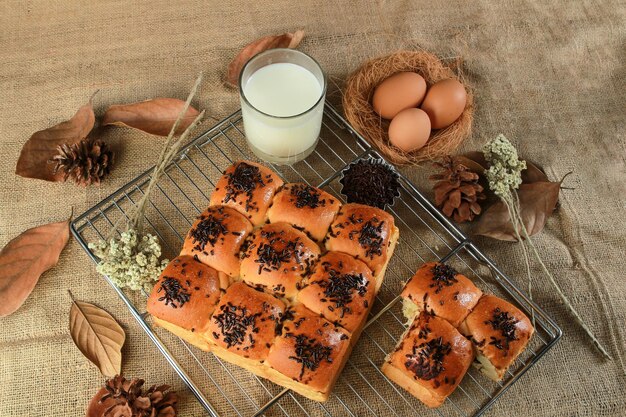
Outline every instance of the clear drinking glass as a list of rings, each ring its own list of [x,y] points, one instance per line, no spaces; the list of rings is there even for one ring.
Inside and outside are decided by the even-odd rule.
[[[302,52],[293,49],[277,48],[260,53],[250,59],[242,69],[239,79],[239,86],[243,123],[248,145],[255,155],[268,162],[279,164],[292,164],[305,158],[312,153],[318,141],[321,125],[327,85],[326,77],[321,67],[313,58]],[[289,94],[289,82],[294,82],[299,89],[305,83],[310,83],[306,102],[299,95],[278,94],[278,90]],[[274,66],[263,70],[253,82],[249,83],[254,74],[261,69],[268,66],[282,63],[293,64],[301,68],[294,68],[290,65]],[[283,108],[282,115],[273,114],[272,105]],[[285,114],[285,106],[295,109],[296,114]],[[302,83],[291,77],[292,75],[303,76]],[[319,97],[317,97],[317,85],[312,85],[314,79],[319,83]],[[302,68],[311,73],[313,77],[302,73]],[[288,74],[290,69],[296,70],[294,74]],[[259,109],[260,104],[264,104],[263,111]],[[248,97],[245,93],[249,86]],[[277,109],[274,113],[281,113]],[[276,71],[280,67],[281,71]],[[264,80],[261,84],[260,79]]]

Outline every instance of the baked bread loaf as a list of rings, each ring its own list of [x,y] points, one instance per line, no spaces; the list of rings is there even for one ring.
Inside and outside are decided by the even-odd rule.
[[[212,343],[243,358],[260,362],[265,360],[275,337],[279,334],[286,309],[285,303],[272,295],[258,291],[241,282],[236,282],[229,287],[221,298],[212,315],[206,334]]]
[[[210,205],[223,205],[231,207],[243,214],[254,226],[264,224],[267,210],[277,189],[284,184],[277,174],[263,165],[248,161],[239,161],[227,168],[217,183],[215,189],[210,198]]]
[[[330,226],[342,208],[339,200],[319,189],[298,183],[284,185],[276,174],[264,166],[241,160],[225,170],[210,198],[210,207],[198,217],[187,235],[180,255],[167,266],[148,299],[148,312],[153,315],[154,322],[202,349],[213,352],[216,356],[317,401],[326,401],[364,325],[398,238],[398,231],[391,216],[381,210],[362,205],[349,205],[335,234]],[[337,251],[328,252],[319,260],[324,242],[328,248],[337,247]]]
[[[307,280],[303,288],[298,292],[297,300],[313,312],[321,315],[328,320],[341,326],[351,333],[359,330],[364,323],[373,303],[375,295],[375,281],[369,268],[362,262],[348,255],[338,252],[326,252],[316,265],[311,276]]]
[[[394,223],[394,218],[383,210],[365,205],[351,203],[353,204],[344,204],[333,222],[325,239],[325,246],[328,251],[344,252],[366,263],[376,276],[383,273],[396,241],[393,237],[397,235],[398,231]]]
[[[471,340],[476,352],[476,360],[475,365],[481,372],[494,381],[501,380],[509,367],[525,348],[534,333],[534,329],[529,319],[523,312],[513,305],[493,295],[484,295],[458,329]]]
[[[305,233],[295,229],[287,223],[275,223],[265,225],[253,231],[245,245],[245,249],[242,255],[240,274],[241,279],[252,286],[258,286],[278,296],[293,298],[300,287],[302,279],[305,275],[309,274],[314,263],[320,255],[320,250],[317,244],[307,237]]]
[[[269,352],[267,363],[271,368],[287,378],[282,378],[281,384],[307,397],[320,400],[325,400],[332,389],[349,355],[350,345],[348,332],[298,304],[294,309],[292,317],[284,322],[281,335],[276,339]]]
[[[278,190],[267,213],[269,223],[285,222],[308,233],[312,239],[318,242],[322,241],[325,236],[341,205],[338,199],[323,190],[301,183],[288,183]]]
[[[200,261],[233,277],[239,276],[240,264],[240,249],[242,244],[252,230],[252,224],[240,213],[232,208],[224,206],[211,206],[197,218],[185,239],[181,254],[195,257]]]
[[[449,266],[445,264],[434,262],[429,262],[420,267],[404,288],[401,294],[403,301],[403,313],[410,323],[421,311],[425,311],[449,321],[453,327],[458,327],[478,302],[483,292],[475,286],[472,281]]]
[[[202,334],[207,330],[211,315],[220,298],[223,285],[228,281],[225,275],[189,256],[178,256],[167,265],[153,289],[147,301],[147,310],[152,316],[156,324],[163,327],[196,346],[204,350],[208,350],[207,343]]]
[[[409,392],[429,407],[439,407],[445,400],[456,388],[466,373],[473,360],[474,355],[471,342],[458,332],[448,321],[426,313],[422,312],[414,321],[399,342],[395,350],[386,358],[382,368],[383,373],[391,380]]]

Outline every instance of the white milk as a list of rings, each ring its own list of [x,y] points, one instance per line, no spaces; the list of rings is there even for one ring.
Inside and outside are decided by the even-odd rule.
[[[243,92],[246,98],[255,109],[250,108],[242,98],[242,112],[245,132],[252,150],[264,159],[274,162],[294,162],[307,156],[314,148],[320,132],[324,101],[319,99],[323,93],[322,82],[311,71],[292,63],[274,63],[260,68],[251,75],[243,87]],[[314,106],[315,108],[306,112]]]

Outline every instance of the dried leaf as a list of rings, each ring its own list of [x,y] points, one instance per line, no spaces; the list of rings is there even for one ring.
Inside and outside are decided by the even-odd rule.
[[[57,154],[57,148],[59,145],[66,144],[70,145],[78,142],[85,138],[93,128],[95,120],[91,99],[87,104],[83,105],[70,120],[65,121],[46,129],[34,133],[24,145],[21,151],[16,168],[16,174],[27,178],[32,178],[55,182],[59,181],[63,181],[63,173],[53,173],[54,164],[49,163],[50,159]]]
[[[558,200],[561,182],[547,182],[543,181],[529,184],[522,184],[517,191],[520,203],[520,215],[529,235],[532,236],[540,232],[543,228],[547,219],[555,208]],[[502,201],[498,201],[487,209],[483,213],[477,223],[474,232],[476,234],[490,237],[495,239],[509,241],[517,241],[515,234],[506,205]]]
[[[231,62],[228,67],[226,83],[233,87],[237,87],[240,72],[247,61],[255,55],[266,50],[277,48],[286,48],[295,49],[300,43],[304,36],[304,31],[300,30],[293,33],[285,33],[281,35],[262,37],[245,46]]]
[[[111,377],[121,373],[121,363],[122,359],[121,350],[125,340],[125,334],[122,328],[110,314],[95,305],[85,302],[73,300],[70,312],[70,321],[69,328],[72,339],[81,352],[93,363],[98,367],[103,375]]]
[[[13,313],[23,304],[34,288],[43,273],[57,264],[61,252],[68,242],[69,236],[69,219],[63,222],[52,223],[29,229],[10,241],[0,252],[0,318]]]
[[[185,106],[185,101],[172,98],[157,98],[150,100],[124,105],[114,105],[109,107],[106,111],[103,117],[102,125],[112,125],[128,127],[143,131],[150,134],[161,136],[168,136],[178,116]],[[195,108],[189,106],[185,115],[181,120],[176,130],[176,134],[182,133],[195,119],[199,113]]]
[[[456,158],[471,171],[476,173],[482,176],[484,172],[488,167],[488,164],[484,157],[482,152],[473,151],[475,152],[470,152],[454,157]]]
[[[527,160],[526,159],[527,169],[522,171],[521,175],[522,179],[522,183],[547,182],[549,182],[547,175],[543,171],[543,170],[533,163]]]

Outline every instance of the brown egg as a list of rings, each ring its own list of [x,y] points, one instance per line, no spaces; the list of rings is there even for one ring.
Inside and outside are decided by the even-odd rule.
[[[431,123],[429,117],[423,110],[415,108],[410,108],[402,111],[395,116],[390,124],[388,133],[390,143],[400,149],[406,152],[410,152],[421,148],[425,145],[429,138],[431,130]]]
[[[426,83],[423,77],[418,74],[411,72],[402,72],[392,75],[386,79],[377,86],[374,92],[372,100],[372,105],[375,111],[382,117],[386,119],[392,119],[401,111],[408,108],[419,106],[423,99],[426,93]]]
[[[463,85],[457,79],[447,79],[438,82],[430,87],[423,101],[421,107],[429,116],[431,123],[432,129],[441,129],[447,127],[457,120],[464,111],[467,100],[467,94]]]

